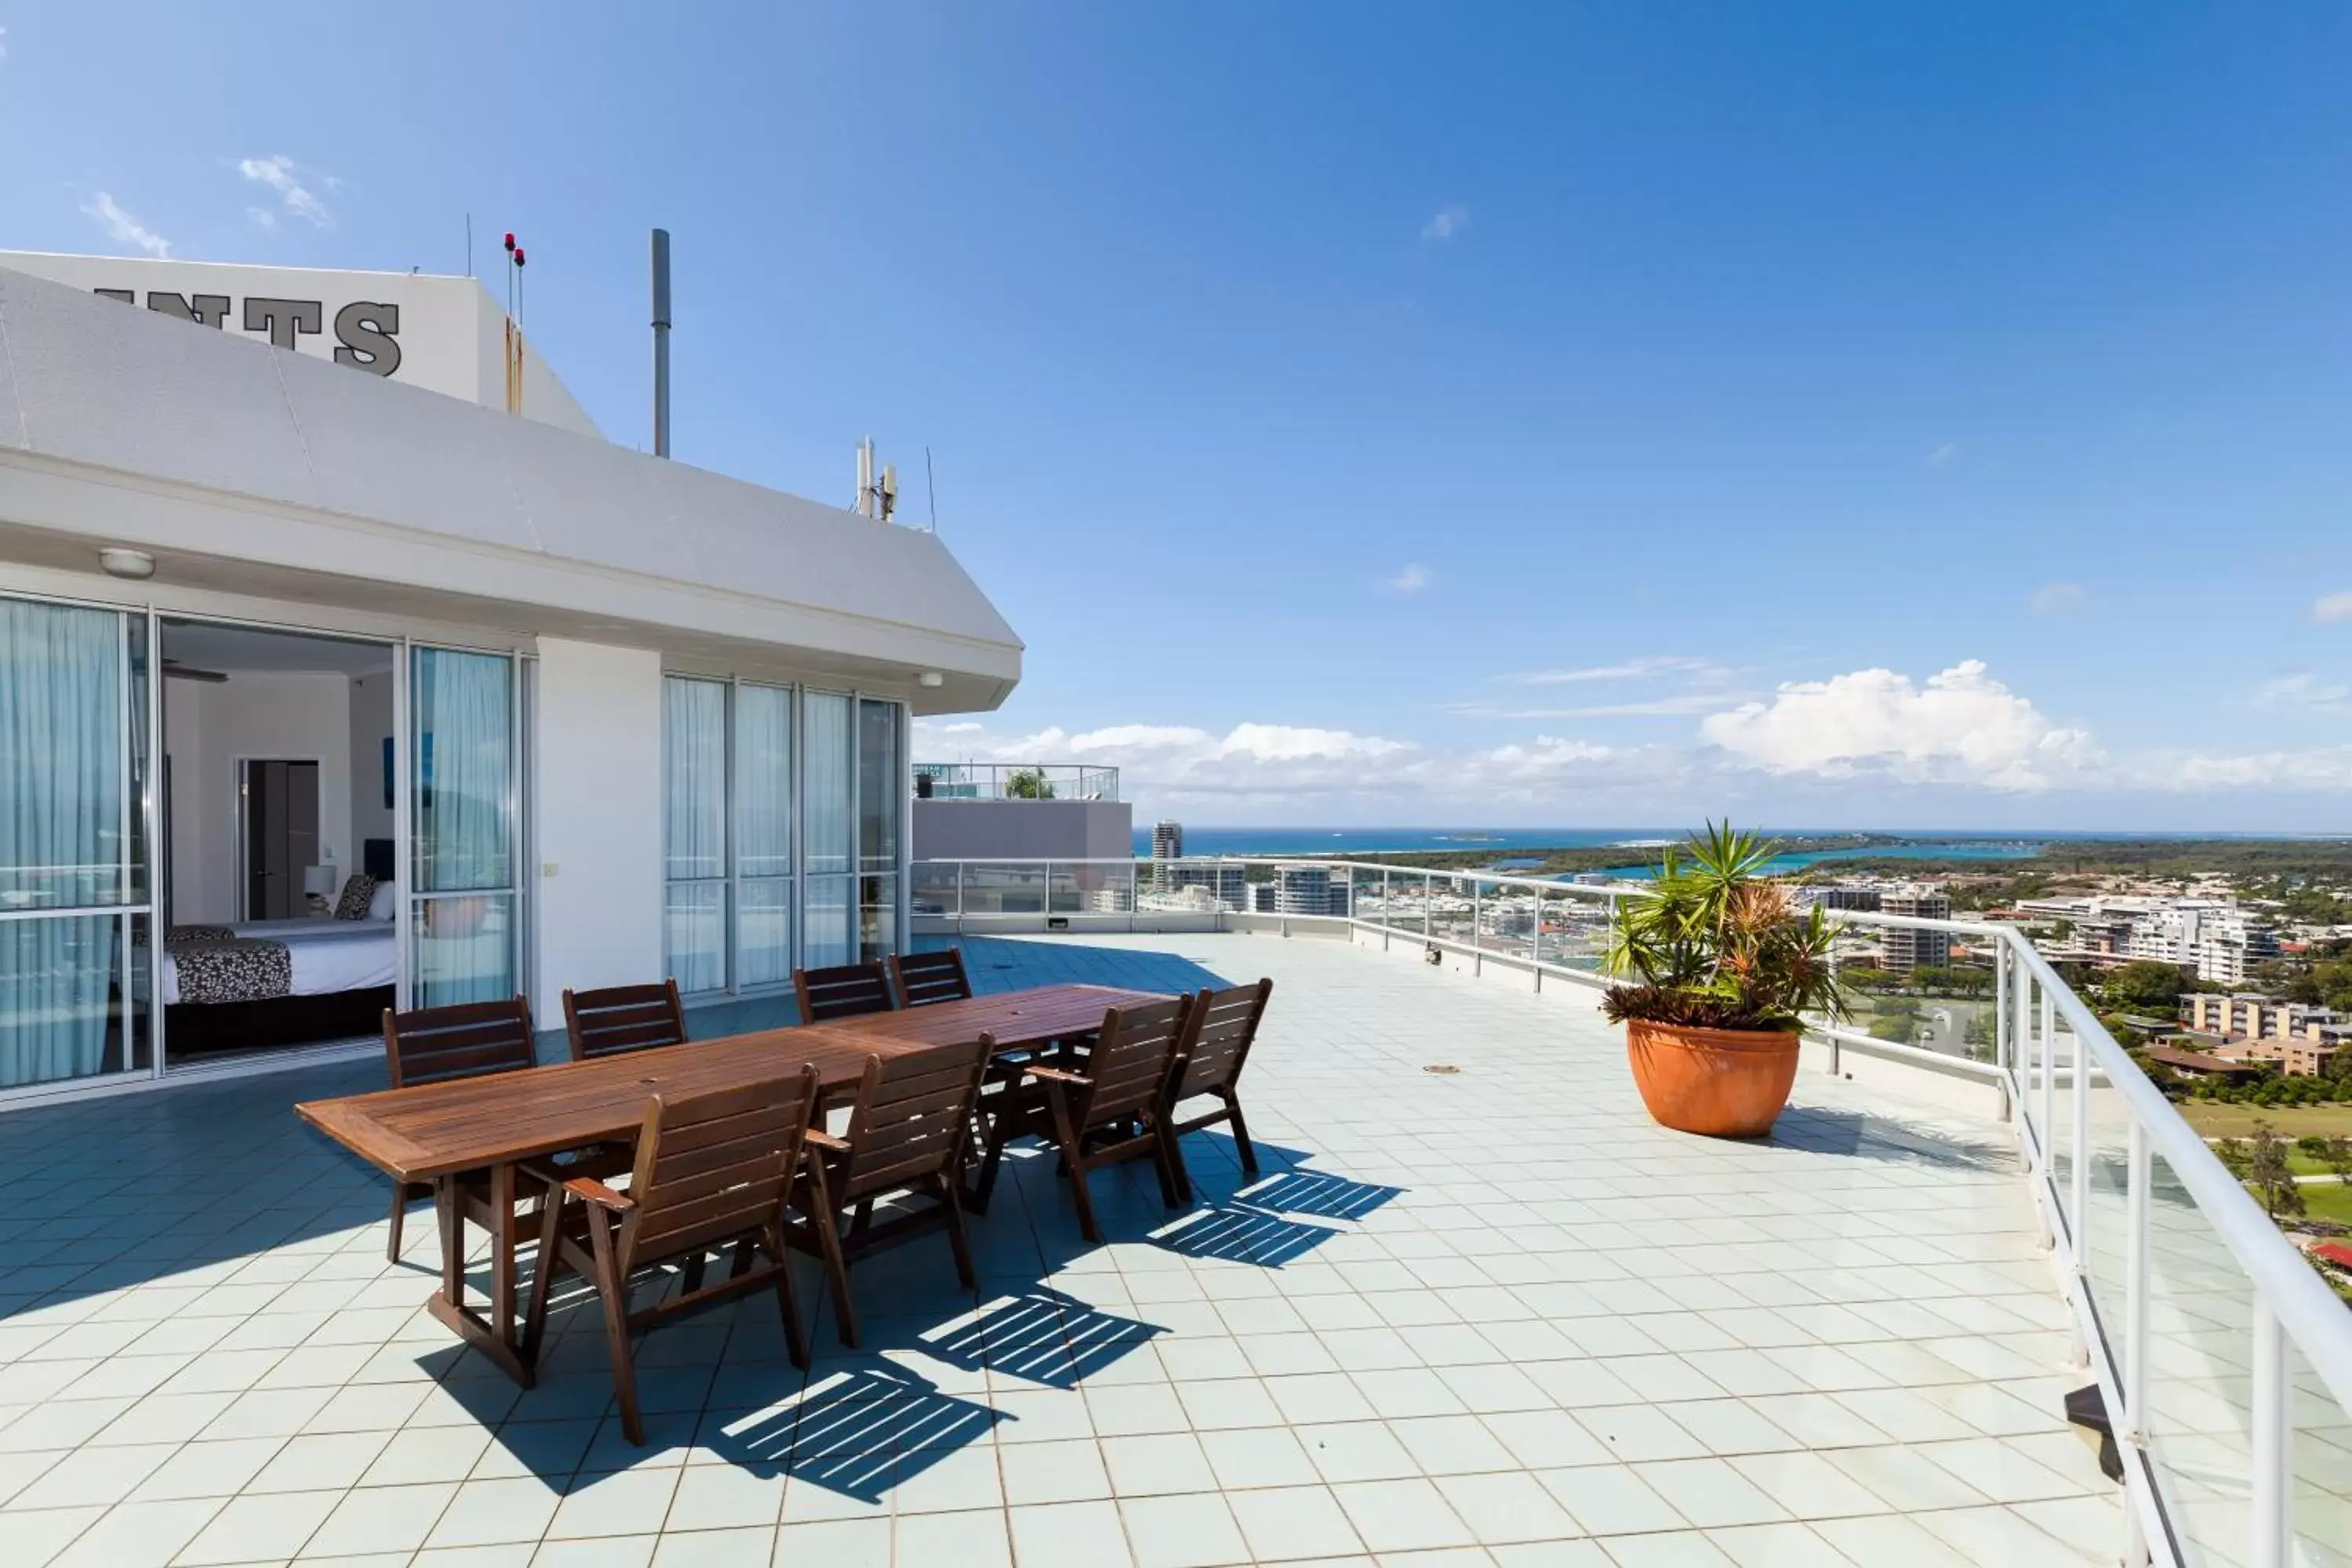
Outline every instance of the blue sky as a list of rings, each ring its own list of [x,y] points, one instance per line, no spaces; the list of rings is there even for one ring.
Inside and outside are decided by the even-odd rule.
[[[646,426],[645,229],[677,236],[676,455],[791,490],[845,500],[856,438],[873,434],[924,521],[923,447],[936,455],[940,531],[1029,643],[1028,679],[1003,711],[924,734],[928,752],[1121,762],[1140,806],[1205,823],[1652,824],[1728,810],[1784,825],[2304,829],[2352,828],[2352,132],[2341,92],[2352,15],[2338,5],[1871,5],[511,7],[0,4],[0,138],[1,245],[321,265],[460,270],[469,210],[483,265],[507,227],[529,245],[531,333],[607,432],[634,441]]]

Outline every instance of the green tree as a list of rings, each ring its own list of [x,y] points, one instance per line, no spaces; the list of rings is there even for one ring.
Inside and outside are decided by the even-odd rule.
[[[1003,786],[1005,798],[1027,800],[1047,800],[1055,797],[1054,788],[1042,769],[1024,768],[1014,770],[1006,775]]]
[[[2242,1181],[2247,1178],[2251,1166],[2251,1151],[2245,1140],[2231,1135],[2217,1141],[2213,1146],[2216,1156],[2232,1175]]]
[[[2340,1134],[2323,1138],[2317,1157],[2322,1164],[2344,1184],[2352,1186],[2352,1138]]]
[[[1994,1061],[1998,1047],[1998,1022],[1993,1009],[1986,1008],[1971,1012],[1964,1027],[1963,1043],[1969,1059],[1983,1062]]]
[[[2289,1145],[2266,1121],[2257,1120],[2252,1126],[2245,1181],[2263,1204],[2266,1213],[2274,1219],[2282,1214],[2299,1216],[2306,1208],[2288,1155]]]
[[[2188,979],[2180,972],[2180,966],[2151,958],[2136,959],[2108,975],[2100,988],[2110,1005],[2132,1012],[2169,1017],[2180,1009],[2180,994],[2189,988]]]

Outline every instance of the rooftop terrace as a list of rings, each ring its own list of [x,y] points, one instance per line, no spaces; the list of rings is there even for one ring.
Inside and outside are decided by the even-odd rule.
[[[293,1100],[379,1086],[380,1066],[350,1065],[0,1115],[11,1202],[0,1226],[0,1559],[15,1568],[344,1561],[355,1564],[1138,1564],[1144,1568],[1260,1562],[1637,1564],[2114,1562],[2123,1531],[2116,1493],[2062,1421],[2069,1324],[2008,1132],[1809,1072],[1770,1141],[1736,1145],[1664,1132],[1642,1113],[1615,1035],[1580,994],[1530,994],[1323,942],[1219,934],[969,942],[977,980],[992,989],[1075,978],[1168,989],[1272,974],[1276,994],[1245,1088],[1265,1170],[1248,1181],[1222,1136],[1187,1140],[1201,1204],[1171,1215],[1145,1165],[1096,1178],[1109,1245],[1086,1247],[1046,1156],[1015,1160],[976,1237],[982,1288],[963,1293],[937,1236],[860,1267],[868,1352],[845,1354],[820,1309],[812,1371],[794,1370],[765,1297],[654,1331],[639,1352],[651,1445],[621,1440],[594,1309],[559,1305],[540,1385],[524,1393],[425,1314],[436,1247],[429,1219],[412,1223],[403,1264],[383,1260],[385,1180],[296,1123]]]

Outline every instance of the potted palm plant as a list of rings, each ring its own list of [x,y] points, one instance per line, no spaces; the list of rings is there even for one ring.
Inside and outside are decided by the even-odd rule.
[[[1710,820],[1704,833],[1692,835],[1685,855],[1665,849],[1649,896],[1621,900],[1603,962],[1604,973],[1621,981],[1603,999],[1605,1016],[1625,1025],[1630,1065],[1645,1105],[1655,1121],[1679,1131],[1721,1137],[1755,1137],[1768,1132],[1786,1101],[1797,1068],[1803,1014],[1813,1013],[1839,1022],[1849,1015],[1829,956],[1832,932],[1818,906],[1801,918],[1780,887],[1759,877],[1778,847]]]

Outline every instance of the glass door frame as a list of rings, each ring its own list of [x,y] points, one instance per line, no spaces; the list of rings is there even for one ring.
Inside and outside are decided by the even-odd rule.
[[[161,994],[163,933],[157,926],[161,881],[158,873],[162,693],[159,616],[152,603],[112,603],[0,586],[0,599],[60,608],[104,612],[116,616],[116,734],[120,742],[117,824],[119,858],[112,868],[118,903],[0,910],[0,923],[112,917],[119,948],[112,971],[119,1011],[118,1029],[125,1065],[116,1070],[0,1087],[0,1107],[64,1098],[163,1079],[165,1064],[164,1014]],[[142,917],[147,923],[145,994],[148,1063],[136,1067],[135,1030],[141,987],[134,984],[138,949],[132,940]],[[139,815],[145,868],[143,901],[132,902],[132,894],[141,885],[131,831],[134,808]],[[135,619],[144,637],[144,665],[131,658],[131,627]],[[145,693],[143,736],[133,731],[141,687]],[[135,757],[142,746],[148,763],[142,774],[136,770]],[[141,795],[134,807],[133,785]]]
[[[395,750],[394,828],[397,968],[394,1005],[403,1012],[416,1006],[416,905],[420,900],[470,897],[509,900],[509,942],[513,994],[533,996],[535,933],[530,871],[537,869],[530,800],[533,780],[535,656],[516,647],[484,647],[405,637],[396,640],[393,689]],[[414,780],[417,764],[413,702],[415,655],[424,649],[502,658],[509,668],[509,760],[503,806],[508,830],[508,881],[506,887],[425,891],[420,888],[414,858]],[[534,1030],[545,1022],[533,1016]]]

